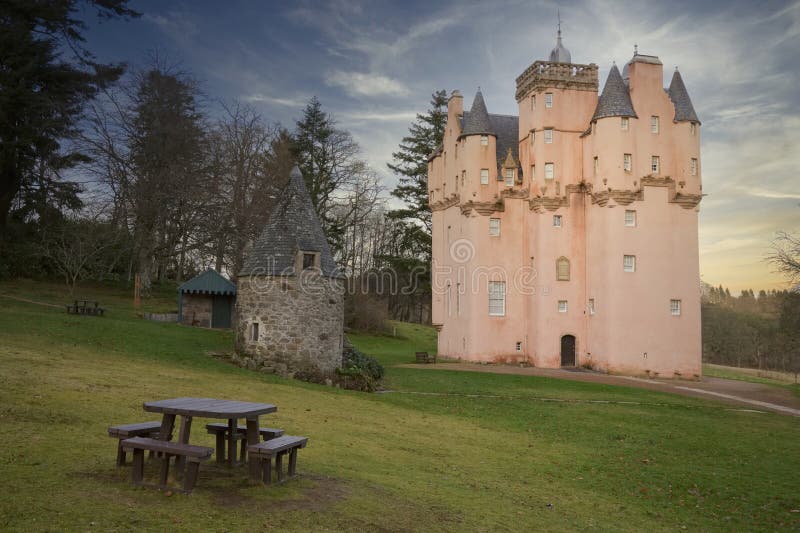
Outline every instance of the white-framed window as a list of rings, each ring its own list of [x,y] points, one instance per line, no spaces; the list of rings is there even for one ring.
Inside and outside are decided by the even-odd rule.
[[[623,157],[623,167],[625,172],[631,172],[632,168],[632,154],[625,153]]]
[[[593,161],[593,172],[595,176],[599,173],[599,160],[598,156],[594,156]]]
[[[629,117],[621,117],[621,129],[625,131],[629,130]]]
[[[552,128],[548,128],[544,130],[544,143],[549,144],[553,143],[553,130]]]
[[[567,313],[568,311],[568,304],[567,300],[559,300],[558,303],[558,312],[561,313]]]
[[[670,302],[670,311],[672,316],[680,316],[681,314],[681,300],[677,299],[671,299]]]
[[[516,352],[521,352],[522,350],[522,342],[518,341],[517,341],[515,345],[515,348]]]
[[[500,236],[500,218],[489,218],[489,236]]]
[[[637,222],[637,214],[635,210],[626,210],[624,216],[624,225],[628,227],[635,227]]]
[[[660,171],[660,158],[661,157],[653,155],[655,156],[651,156],[651,170],[653,174],[658,174]]]
[[[533,95],[531,97],[531,110],[535,109],[536,107],[536,97],[537,96]]]
[[[697,126],[695,122],[691,122],[690,125],[690,133],[692,136],[696,135],[696,126]]]
[[[545,93],[545,107],[548,108],[552,108],[553,106],[553,93]]]
[[[488,146],[489,142],[488,141],[488,135],[481,135],[480,144],[483,146]]]
[[[698,160],[697,158],[691,158],[690,163],[690,169],[692,177],[697,175]]]
[[[515,174],[515,170],[513,169],[504,169],[504,177],[505,185],[510,187],[514,185]]]
[[[553,226],[556,227],[561,227],[562,225],[562,215],[553,215]]]
[[[636,266],[636,257],[633,255],[623,255],[623,268],[624,272],[635,272]]]
[[[490,281],[488,285],[489,299],[489,316],[505,316],[506,282],[498,281]]]
[[[659,118],[658,116],[651,116],[651,133],[656,134],[658,134],[660,125]]]
[[[556,281],[570,281],[570,263],[567,258],[562,256],[556,260]]]
[[[589,313],[590,315],[594,315],[596,311],[595,308],[595,302],[594,298],[590,298],[588,302],[588,307]]]
[[[480,183],[483,185],[488,185],[489,181],[489,169],[481,169],[480,174]]]
[[[256,342],[259,340],[259,323],[255,322],[251,324],[251,341]]]
[[[550,180],[554,178],[554,164],[552,163],[545,163],[544,169],[545,171],[545,178],[546,180]]]

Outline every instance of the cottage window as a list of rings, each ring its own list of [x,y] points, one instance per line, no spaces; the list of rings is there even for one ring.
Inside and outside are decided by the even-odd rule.
[[[259,340],[259,323],[255,322],[251,324],[251,341],[256,342]]]
[[[670,301],[670,309],[671,315],[676,316],[680,316],[681,314],[681,300],[677,299],[673,299],[671,300]]]
[[[636,259],[634,255],[624,255],[623,260],[623,268],[624,272],[635,272],[636,264]]]
[[[480,183],[483,185],[488,185],[489,181],[489,170],[487,169],[481,169],[480,178]]]
[[[505,316],[505,308],[506,286],[505,282],[495,281],[490,281],[488,286],[489,294],[489,316]]]
[[[311,253],[303,253],[302,266],[303,270],[313,268],[315,261],[315,254]]]
[[[696,176],[697,174],[698,161],[697,158],[691,158],[690,163],[691,176]]]
[[[544,143],[549,144],[553,143],[553,130],[552,128],[548,128],[544,130]]]
[[[500,236],[500,218],[489,218],[489,236]]]
[[[635,210],[625,210],[624,221],[625,226],[630,227],[636,227],[636,218],[637,218]]]
[[[562,225],[562,215],[553,215],[553,226],[556,227],[561,227]]]
[[[651,159],[651,170],[653,174],[658,174],[660,171],[660,157],[658,156],[652,156]]]
[[[659,127],[660,125],[658,116],[651,116],[651,133],[656,134],[660,133],[659,132]]]
[[[568,311],[568,304],[567,300],[559,300],[558,303],[558,312],[561,313],[567,313]]]
[[[505,185],[510,187],[514,185],[515,173],[514,169],[505,169],[504,174],[505,181]]]
[[[552,163],[545,163],[545,178],[546,180],[550,180],[554,178],[554,164]]]
[[[545,93],[545,104],[546,108],[552,108],[553,106],[553,93]]]
[[[481,135],[480,144],[483,146],[488,146],[488,135]]]
[[[629,128],[629,117],[621,117],[621,129],[626,132]]]
[[[565,257],[560,257],[556,263],[556,269],[557,281],[570,281],[570,264],[569,260]]]
[[[623,161],[623,165],[625,173],[626,172],[631,172],[632,168],[632,154],[624,154]]]

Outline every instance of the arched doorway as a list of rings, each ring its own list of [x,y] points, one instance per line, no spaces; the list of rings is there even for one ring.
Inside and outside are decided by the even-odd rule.
[[[561,367],[574,367],[576,364],[576,338],[572,335],[565,335],[561,337]]]

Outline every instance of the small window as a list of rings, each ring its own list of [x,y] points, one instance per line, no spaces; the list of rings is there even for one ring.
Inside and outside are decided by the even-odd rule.
[[[691,175],[696,177],[697,173],[698,162],[697,158],[691,158],[690,163],[690,167]]]
[[[549,128],[544,130],[544,143],[549,144],[553,143],[553,128]]]
[[[521,352],[522,350],[522,343],[518,341],[519,342],[516,342],[515,348],[516,352]]]
[[[632,154],[624,154],[623,161],[623,165],[625,173],[626,172],[631,172],[632,168]]]
[[[553,93],[545,93],[545,107],[548,108],[552,108],[553,106]]]
[[[500,218],[489,218],[489,236],[500,236]]]
[[[458,157],[458,143],[456,143],[454,147],[454,157],[457,161]]]
[[[532,183],[535,179],[535,165],[531,165],[530,168],[530,179]]]
[[[593,161],[593,172],[595,176],[599,173],[599,161],[598,156],[594,156]]]
[[[514,185],[515,173],[514,169],[505,169],[504,172],[505,185],[510,187]]]
[[[489,182],[489,170],[487,169],[481,169],[480,179],[480,183],[483,185],[487,185]]]
[[[570,263],[568,259],[564,257],[560,257],[556,263],[556,269],[557,281],[570,281]]]
[[[636,227],[636,210],[625,210],[624,220],[625,226],[630,227]]]
[[[251,328],[251,341],[256,342],[259,340],[259,323],[252,323]]]
[[[553,215],[553,226],[556,227],[561,227],[562,225],[562,215]]]
[[[561,313],[567,313],[568,309],[568,304],[567,300],[559,300],[558,303],[558,312]]]
[[[674,299],[670,300],[670,311],[672,316],[680,316],[681,314],[681,300],[677,299]]]
[[[535,131],[533,130],[531,130],[530,135],[531,144],[531,148],[535,147],[534,146],[535,140]]]
[[[304,270],[312,268],[315,266],[315,262],[316,254],[312,253],[303,253],[302,258],[302,269]]]
[[[482,135],[481,138],[481,145],[484,146],[488,146],[489,142],[488,141],[488,135]]]
[[[466,170],[463,170],[461,176],[461,183],[462,187],[464,186],[465,182],[466,174]]]
[[[488,287],[489,291],[489,316],[505,316],[505,282],[490,282]]]
[[[588,302],[588,308],[590,316],[595,314],[595,301],[592,297]]]
[[[625,131],[629,130],[629,117],[621,117],[621,129]]]
[[[636,259],[634,255],[624,255],[623,260],[623,270],[626,272],[635,272],[636,264]]]
[[[660,157],[658,156],[652,156],[651,159],[651,170],[653,174],[658,174],[660,171]]]
[[[531,97],[531,110],[535,109],[536,107],[536,97],[537,96],[533,95]]]
[[[692,136],[696,135],[696,123],[692,122],[690,124],[690,133]]]
[[[657,116],[651,116],[651,133],[656,134],[660,133],[659,132],[659,117]]]
[[[554,178],[554,164],[552,163],[545,163],[545,180],[549,180]]]

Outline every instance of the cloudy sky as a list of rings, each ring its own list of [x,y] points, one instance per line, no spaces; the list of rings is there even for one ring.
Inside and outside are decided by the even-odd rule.
[[[157,51],[201,80],[210,112],[215,112],[214,100],[251,102],[267,119],[291,127],[309,98],[314,95],[361,144],[365,157],[390,189],[397,179],[386,170],[386,163],[417,112],[423,111],[435,89],[461,89],[469,103],[478,85],[482,88],[490,112],[516,114],[515,79],[533,60],[545,59],[554,44],[557,8],[561,11],[564,41],[576,63],[598,63],[602,86],[613,60],[621,65],[630,59],[635,43],[642,53],[658,55],[664,63],[666,84],[674,67],[679,66],[702,124],[702,161],[705,198],[700,206],[701,275],[707,283],[728,285],[733,290],[784,287],[784,283],[762,260],[777,229],[800,231],[800,1],[610,1],[456,1],[442,2],[339,0],[332,2],[279,1],[173,2],[132,0],[131,6],[144,14],[138,21],[98,23],[90,17],[89,46],[101,60],[143,65],[150,52]]]

